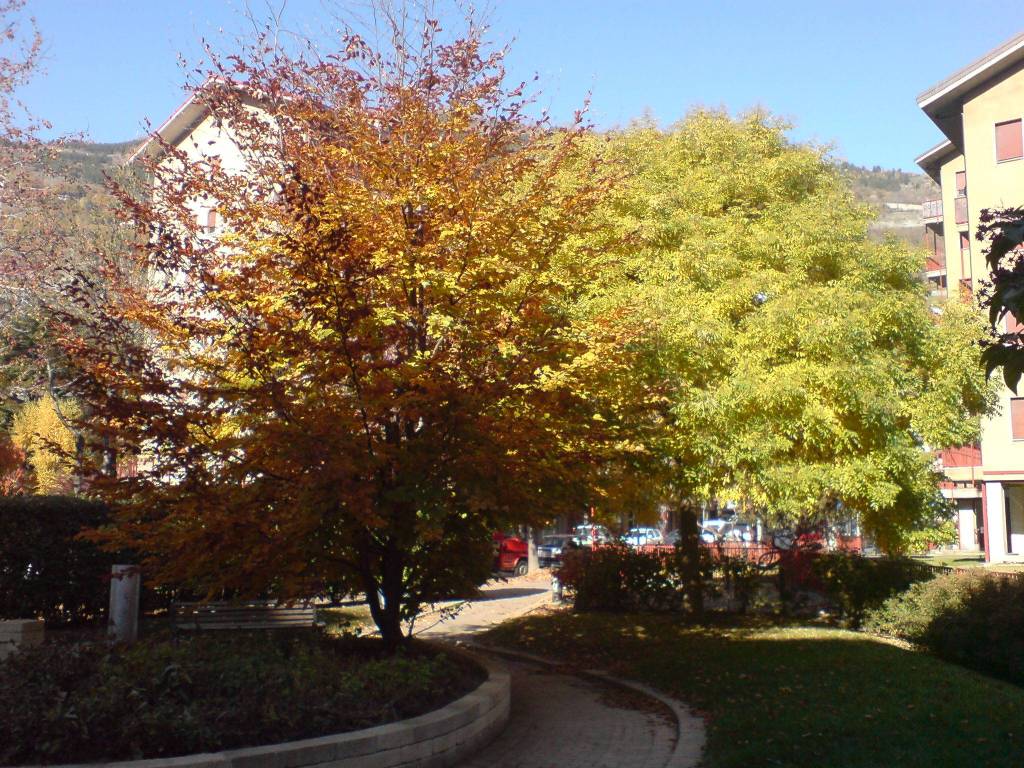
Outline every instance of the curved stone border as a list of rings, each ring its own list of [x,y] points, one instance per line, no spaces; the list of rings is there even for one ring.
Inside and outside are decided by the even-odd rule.
[[[58,767],[67,768],[395,768],[449,768],[465,759],[487,744],[503,730],[508,720],[511,694],[509,673],[503,664],[490,658],[468,654],[489,672],[487,680],[474,690],[441,709],[409,719],[367,729],[327,736],[263,746],[175,757]]]
[[[677,723],[676,741],[672,755],[667,763],[665,768],[693,768],[700,763],[705,743],[705,725],[703,719],[693,714],[688,707],[675,699],[664,695],[647,685],[615,676],[599,670],[579,670],[574,674],[598,680],[605,683],[639,692],[664,704],[672,711]],[[554,669],[565,667],[565,663],[537,655],[493,645],[477,644],[476,649],[512,659],[524,661]]]

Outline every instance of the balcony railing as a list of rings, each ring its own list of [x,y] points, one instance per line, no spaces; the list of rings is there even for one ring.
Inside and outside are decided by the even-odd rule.
[[[922,219],[927,222],[941,220],[943,215],[941,198],[934,200],[929,200],[922,203]]]

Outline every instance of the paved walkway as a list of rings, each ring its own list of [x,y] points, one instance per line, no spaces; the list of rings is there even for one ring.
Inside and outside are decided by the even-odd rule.
[[[467,762],[460,764],[461,768],[666,768],[673,756],[677,729],[673,713],[663,704],[640,694],[520,661],[508,662],[512,677],[512,704],[509,724],[500,736]]]
[[[550,577],[546,570],[531,575],[490,582],[481,589],[481,596],[462,606],[454,617],[447,615],[446,609],[419,617],[414,628],[414,636],[435,639],[467,640],[471,637],[507,620],[523,615],[551,602]]]
[[[685,768],[696,765],[703,736],[703,724],[685,713],[680,717],[664,703],[645,694],[527,660],[507,661],[511,673],[512,703],[509,723],[501,736],[458,768]],[[543,573],[493,582],[482,588],[480,597],[472,601],[452,618],[441,612],[419,617],[414,632],[416,636],[452,642],[473,642],[478,634],[499,623],[530,612],[551,602],[549,574]],[[681,728],[687,744],[696,744],[696,749],[676,748]]]

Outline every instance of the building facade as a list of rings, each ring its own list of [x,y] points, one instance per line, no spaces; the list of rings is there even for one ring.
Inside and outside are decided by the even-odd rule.
[[[917,104],[945,135],[943,141],[917,158],[918,165],[941,186],[941,198],[924,203],[925,243],[929,253],[925,271],[934,297],[971,302],[988,274],[981,244],[973,237],[984,209],[1024,205],[1024,34],[1020,34],[921,94]],[[946,478],[944,493],[957,507],[962,549],[983,548],[988,562],[1024,561],[1024,398],[1003,387],[999,394],[999,413],[983,420],[979,444],[943,452],[940,459]],[[1011,331],[1020,327],[1012,316],[1003,320]]]

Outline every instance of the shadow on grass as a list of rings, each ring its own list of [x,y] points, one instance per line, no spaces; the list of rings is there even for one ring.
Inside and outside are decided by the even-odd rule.
[[[490,633],[490,641],[565,659],[572,664],[603,667],[650,684],[690,704],[709,721],[706,766],[921,766],[1019,766],[1024,737],[1024,691],[922,654],[843,630],[805,627],[686,626],[666,616],[561,613],[512,623]]]

